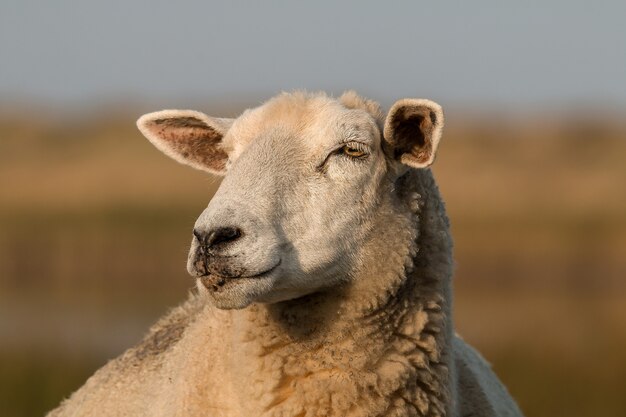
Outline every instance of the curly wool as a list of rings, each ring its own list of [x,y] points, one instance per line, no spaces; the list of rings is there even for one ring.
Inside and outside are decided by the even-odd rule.
[[[350,284],[294,300],[271,305],[255,304],[244,310],[219,310],[206,303],[202,293],[195,295],[156,324],[142,343],[108,364],[49,416],[252,416],[282,417],[351,416],[521,416],[516,405],[480,356],[452,333],[451,305],[452,245],[447,217],[430,170],[411,170],[398,182],[396,210],[404,215],[395,217],[395,221],[375,228],[376,235],[364,251],[360,269]]]

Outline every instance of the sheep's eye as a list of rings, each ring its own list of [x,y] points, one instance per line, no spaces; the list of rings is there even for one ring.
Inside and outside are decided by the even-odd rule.
[[[364,151],[351,145],[346,145],[341,148],[341,153],[342,153],[349,157],[354,158],[361,158],[367,155],[368,154]]]

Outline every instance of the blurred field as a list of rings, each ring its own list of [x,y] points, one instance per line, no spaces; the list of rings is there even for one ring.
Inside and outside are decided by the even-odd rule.
[[[455,315],[458,331],[486,355],[528,416],[589,416],[626,414],[626,194],[626,125],[617,118],[594,117],[583,113],[552,115],[530,114],[516,118],[448,114],[447,130],[434,168],[449,211],[456,243]],[[0,117],[0,416],[36,416],[56,405],[97,368],[135,342],[165,310],[183,300],[193,283],[184,270],[192,224],[209,200],[219,181],[177,164],[155,150],[134,128],[135,113],[95,118],[42,117],[34,121],[25,114]]]

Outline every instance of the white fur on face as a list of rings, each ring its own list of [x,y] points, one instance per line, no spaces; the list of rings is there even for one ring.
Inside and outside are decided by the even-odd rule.
[[[253,302],[272,303],[295,298],[350,280],[355,266],[359,261],[359,252],[382,211],[381,205],[388,204],[397,175],[400,156],[389,155],[389,150],[384,148],[381,133],[382,122],[373,103],[364,101],[354,95],[347,97],[355,106],[332,99],[324,95],[284,94],[255,109],[246,111],[231,123],[217,146],[228,155],[225,178],[210,204],[197,220],[195,230],[207,234],[220,228],[234,228],[240,231],[240,237],[206,256],[209,250],[196,239],[192,241],[188,264],[188,270],[202,282],[200,286],[219,308],[242,308]],[[395,105],[394,120],[386,130],[401,126],[403,135],[398,137],[404,151],[418,154],[419,149],[407,142],[406,133],[420,128],[413,115],[425,113],[423,108],[416,109]],[[205,264],[202,274],[198,270],[198,262]],[[406,101],[412,105],[431,102]],[[428,151],[434,152],[439,137],[432,147]],[[405,123],[404,114],[411,117]]]
[[[225,140],[225,148],[230,150],[230,168],[220,188],[195,225],[196,229],[209,230],[226,226],[240,228],[243,233],[242,238],[227,247],[225,254],[251,275],[278,266],[268,274],[219,291],[207,291],[217,305],[224,308],[240,308],[254,301],[271,303],[296,298],[347,279],[358,247],[367,234],[368,220],[375,212],[377,193],[386,170],[385,156],[382,151],[379,131],[374,120],[364,111],[346,109],[337,103],[329,101],[312,116],[306,113],[306,124],[302,126],[303,120],[275,117],[272,123],[261,123],[262,129],[253,129],[254,137],[245,136],[252,129],[246,124],[257,122],[266,110],[262,108],[252,111],[236,121]],[[341,151],[346,145],[367,153],[362,158],[350,157]],[[194,241],[191,251],[190,264],[194,258],[198,243]]]

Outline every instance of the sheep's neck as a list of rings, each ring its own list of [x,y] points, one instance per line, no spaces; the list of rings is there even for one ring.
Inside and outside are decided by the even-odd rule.
[[[377,251],[355,281],[363,284],[313,295],[301,299],[269,306],[257,305],[247,309],[236,325],[240,336],[234,345],[235,371],[240,373],[237,380],[250,381],[249,385],[241,387],[250,413],[261,408],[268,415],[371,416],[404,415],[445,416],[450,404],[449,381],[450,370],[449,346],[451,334],[449,280],[451,266],[449,238],[447,234],[447,222],[436,189],[420,189],[421,203],[420,222],[436,222],[442,225],[429,224],[419,232],[402,224],[387,228],[387,232],[396,236],[397,246],[376,244]],[[387,242],[393,241],[381,231],[380,238]]]

